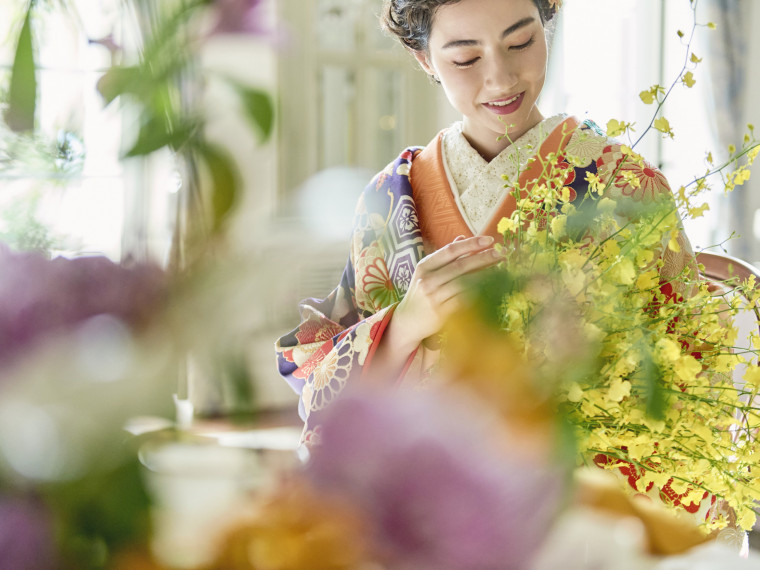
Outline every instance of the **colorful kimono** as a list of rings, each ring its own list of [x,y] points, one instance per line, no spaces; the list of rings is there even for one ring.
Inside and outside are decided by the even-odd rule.
[[[319,413],[334,400],[348,384],[362,382],[379,371],[372,370],[373,356],[397,304],[407,291],[417,263],[426,255],[450,243],[458,236],[472,237],[473,231],[463,216],[458,197],[452,190],[443,155],[443,130],[425,148],[409,147],[370,182],[360,197],[356,212],[349,259],[337,287],[324,300],[308,299],[301,303],[302,322],[297,328],[279,339],[276,344],[279,372],[300,396],[299,412],[305,423],[304,442],[318,438]],[[555,126],[543,140],[536,154],[544,156],[550,153],[573,155],[576,166],[564,183],[577,201],[587,190],[586,174],[590,172],[603,178],[616,177],[609,189],[612,199],[653,200],[658,193],[671,192],[664,177],[658,170],[627,161],[618,169],[624,155],[620,144],[607,138],[594,123],[561,116],[550,121]],[[421,346],[409,359],[399,377],[387,379],[388,383],[421,382],[435,359],[435,351]],[[511,214],[516,206],[514,196],[506,189],[481,233],[502,240],[496,229],[499,219]],[[662,273],[666,277],[676,277],[693,259],[690,246],[684,241],[680,254],[666,249]],[[523,185],[541,175],[540,161],[535,161],[520,171],[519,183]],[[625,170],[633,170],[642,184],[634,189],[625,180]]]

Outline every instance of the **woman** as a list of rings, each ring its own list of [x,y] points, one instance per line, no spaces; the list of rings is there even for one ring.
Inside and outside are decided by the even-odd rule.
[[[277,341],[279,371],[300,395],[299,411],[305,422],[304,441],[318,439],[319,413],[351,382],[423,382],[436,358],[436,336],[445,320],[457,306],[463,292],[463,276],[498,263],[499,255],[492,246],[498,238],[497,221],[515,211],[515,198],[504,185],[503,175],[522,184],[542,177],[536,162],[528,163],[532,154],[572,156],[574,166],[564,185],[576,200],[585,193],[589,173],[611,183],[607,192],[614,198],[645,203],[671,191],[659,170],[624,159],[622,145],[607,139],[595,124],[563,115],[545,118],[536,105],[545,80],[547,57],[546,25],[554,16],[559,0],[386,0],[382,19],[384,27],[401,41],[423,68],[443,88],[450,103],[462,114],[462,121],[441,132],[424,149],[408,148],[372,180],[359,199],[348,264],[337,288],[324,300],[306,300],[302,305],[302,325]],[[665,249],[661,276],[675,277],[694,260],[689,244],[682,235],[680,253]],[[624,174],[634,175],[639,182],[634,188]]]

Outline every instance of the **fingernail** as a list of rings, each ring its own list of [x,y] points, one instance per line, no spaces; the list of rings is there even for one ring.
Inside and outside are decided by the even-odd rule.
[[[463,235],[459,235],[452,241],[456,242],[461,240],[465,238],[465,236]]]
[[[493,250],[490,250],[490,255],[495,258],[499,258],[502,256],[500,252],[495,249],[491,249]]]
[[[491,244],[494,242],[494,238],[490,236],[481,236],[480,238],[479,236],[477,243],[481,246],[486,246]]]

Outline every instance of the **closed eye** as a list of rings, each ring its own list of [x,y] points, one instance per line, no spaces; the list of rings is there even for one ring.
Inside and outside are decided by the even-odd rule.
[[[514,46],[511,46],[510,49],[519,51],[525,49],[529,47],[534,43],[535,37],[531,37],[528,41],[522,44]]]
[[[458,62],[454,61],[453,63],[455,67],[461,68],[465,68],[469,67],[475,63],[481,58],[477,57],[476,57],[472,59],[464,62]]]

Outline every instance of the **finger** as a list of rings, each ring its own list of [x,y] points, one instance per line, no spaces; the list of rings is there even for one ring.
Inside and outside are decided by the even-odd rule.
[[[426,294],[435,306],[440,307],[454,298],[458,297],[467,289],[471,286],[471,282],[467,278],[467,274],[463,274],[455,277],[434,287],[429,281],[423,285]],[[484,263],[489,263],[479,269],[484,269],[494,264],[486,260]]]
[[[475,236],[477,237],[467,238],[450,243],[427,257],[423,260],[426,270],[435,270],[450,263],[460,257],[473,254],[486,249],[492,246],[494,242],[493,237],[487,236]]]
[[[503,255],[499,252],[492,248],[487,249],[467,256],[462,256],[439,268],[433,273],[429,275],[428,279],[439,286],[463,276],[479,271],[497,264],[503,259]]]

